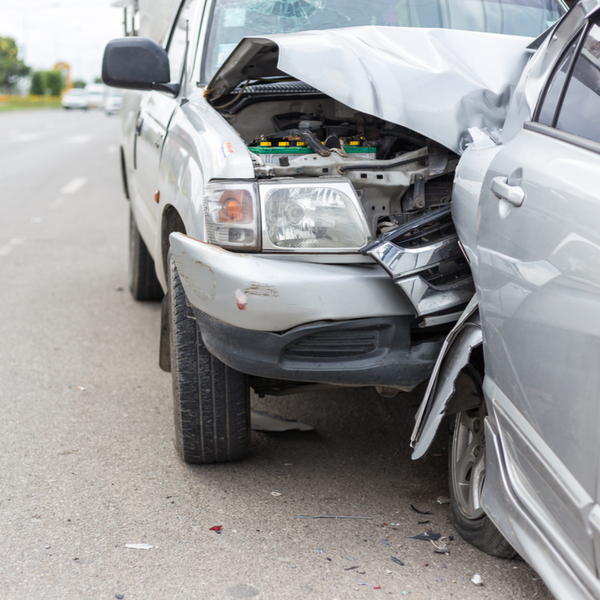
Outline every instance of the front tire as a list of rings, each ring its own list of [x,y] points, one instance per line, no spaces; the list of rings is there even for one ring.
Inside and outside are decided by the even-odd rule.
[[[168,298],[171,357],[175,426],[175,445],[184,462],[202,464],[226,462],[241,459],[247,454],[250,437],[250,390],[247,376],[230,368],[215,357],[206,349],[197,324],[187,304],[185,293],[174,261],[169,253],[169,281]]]
[[[130,209],[129,252],[129,288],[132,295],[136,300],[144,301],[153,300],[160,300],[164,294],[161,286],[156,274],[154,261],[137,227],[132,211]]]
[[[485,402],[482,402],[478,407],[457,413],[450,439],[449,458],[449,473],[451,509],[452,522],[462,537],[471,544],[492,555],[503,558],[515,558],[516,552],[485,513],[481,503],[481,496],[486,473],[486,446],[484,421],[486,414]],[[468,367],[464,372],[475,388],[474,393],[483,397],[479,375]]]

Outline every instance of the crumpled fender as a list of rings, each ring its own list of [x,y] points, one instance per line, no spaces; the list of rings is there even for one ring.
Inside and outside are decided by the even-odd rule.
[[[441,349],[422,402],[416,416],[416,423],[411,438],[411,445],[414,449],[412,456],[413,460],[420,458],[426,453],[434,439],[440,423],[447,413],[449,404],[453,398],[456,388],[456,381],[461,371],[469,362],[473,349],[482,344],[482,335],[477,298],[475,294],[454,327],[447,337]],[[464,410],[472,406],[461,405],[459,410]],[[472,405],[477,405],[477,399]]]

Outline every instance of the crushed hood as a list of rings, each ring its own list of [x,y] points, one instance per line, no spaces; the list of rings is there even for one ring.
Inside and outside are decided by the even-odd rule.
[[[245,80],[288,75],[306,83],[353,109],[411,129],[460,154],[462,139],[470,127],[502,129],[509,100],[531,53],[527,48],[533,38],[457,30],[389,27],[356,27],[350,28],[244,38],[216,74],[209,86],[213,100],[229,92]]]

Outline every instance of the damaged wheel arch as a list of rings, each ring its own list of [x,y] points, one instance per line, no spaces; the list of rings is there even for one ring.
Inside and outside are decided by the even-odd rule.
[[[446,338],[435,365],[422,402],[417,413],[415,426],[411,437],[412,455],[413,460],[420,458],[426,453],[435,437],[441,422],[445,416],[476,407],[482,400],[477,397],[464,397],[457,394],[456,382],[463,371],[472,361],[474,351],[482,346],[482,333],[477,298],[475,294],[454,327]]]

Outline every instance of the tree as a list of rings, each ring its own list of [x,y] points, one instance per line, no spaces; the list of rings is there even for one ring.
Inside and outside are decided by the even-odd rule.
[[[45,90],[44,73],[41,71],[37,71],[33,73],[31,81],[30,92],[31,95],[45,95]]]
[[[51,96],[60,96],[62,91],[64,87],[64,82],[62,72],[58,70],[46,71],[46,92]]]
[[[18,49],[13,38],[0,36],[0,88],[5,88],[9,93],[20,77],[28,75],[30,70],[18,56]]]
[[[84,80],[78,79],[74,81],[73,82],[73,87],[79,89],[83,89],[86,87],[86,83]]]
[[[33,73],[30,90],[31,95],[42,95],[59,96],[64,88],[64,83],[63,76],[60,70],[52,70],[50,71],[37,71]]]

